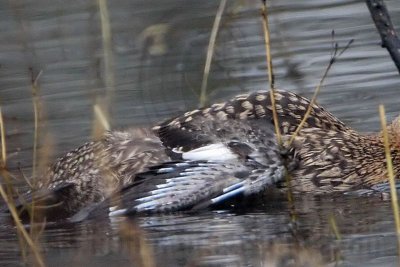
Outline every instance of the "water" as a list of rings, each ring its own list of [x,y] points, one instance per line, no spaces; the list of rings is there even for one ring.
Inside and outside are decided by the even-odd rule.
[[[209,211],[198,214],[175,214],[66,225],[57,225],[44,231],[39,241],[48,266],[151,266],[150,257],[156,266],[269,266],[278,261],[289,263],[293,255],[330,265],[338,262],[343,266],[395,266],[398,260],[390,202],[377,198],[346,197],[304,198],[295,201],[297,224],[293,225],[286,199],[274,200],[245,211]],[[13,171],[19,164],[28,176],[31,171],[34,127],[30,67],[36,76],[42,70],[39,82],[44,122],[40,129],[40,147],[50,147],[51,159],[90,139],[95,95],[105,94],[101,30],[97,1],[53,1],[0,1],[0,103],[5,119],[9,155],[8,164]],[[398,114],[399,87],[400,77],[386,50],[380,47],[380,41],[364,1],[293,1],[283,0],[272,3],[270,9],[273,60],[277,86],[310,97],[328,62],[332,47],[331,31],[335,29],[335,40],[343,47],[351,38],[355,41],[334,66],[319,97],[319,103],[350,125],[361,131],[375,131],[379,130],[378,103],[385,104],[389,119]],[[111,121],[114,128],[153,123],[197,106],[208,40],[219,1],[178,0],[150,1],[139,0],[131,1],[114,0],[109,2],[113,46],[115,89]],[[265,55],[258,0],[230,0],[224,14],[208,85],[210,102],[225,99],[238,93],[267,88]],[[4,224],[0,229],[0,266],[22,266],[16,233],[10,224]],[[400,4],[396,1],[387,1],[394,25],[400,28]],[[329,219],[334,217],[341,235],[341,241],[336,240]]]

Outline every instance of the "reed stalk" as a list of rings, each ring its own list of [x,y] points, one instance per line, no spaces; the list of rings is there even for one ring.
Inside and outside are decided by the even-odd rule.
[[[281,145],[282,143],[282,139],[280,131],[279,122],[276,107],[275,95],[274,80],[273,66],[272,61],[271,50],[270,33],[268,17],[268,12],[266,1],[264,0],[261,9],[262,23],[264,36],[265,50],[266,52],[267,70],[269,86],[272,111],[273,118],[274,122],[275,131],[277,138],[278,144]]]
[[[38,266],[42,267],[46,266],[45,265],[44,261],[38,247],[33,240],[22,224],[17,211],[14,203],[11,196],[12,192],[12,189],[9,174],[6,168],[6,147],[5,130],[3,117],[2,112],[0,107],[0,121],[1,141],[1,145],[2,149],[1,154],[2,158],[1,159],[0,174],[5,180],[9,190],[5,190],[2,184],[0,184],[0,195],[4,200],[9,210],[17,229],[18,233],[22,236],[22,240],[24,240],[34,254],[34,257]],[[24,244],[20,241],[21,252],[24,258],[26,254],[24,248]]]
[[[39,98],[40,88],[38,85],[38,80],[42,74],[42,70],[35,78],[33,74],[33,69],[30,69],[31,73],[31,79],[32,95],[32,99],[34,115],[34,136],[33,149],[32,170],[32,176],[35,180],[36,175],[37,165],[37,153],[38,141],[39,131],[40,111],[40,102]]]
[[[109,9],[107,4],[107,0],[98,0],[98,5],[100,16],[100,22],[102,38],[103,60],[103,81],[106,89],[105,96],[97,96],[96,101],[94,105],[94,111],[95,121],[93,129],[93,135],[94,139],[96,139],[103,134],[104,130],[110,130],[110,125],[104,122],[109,122],[110,114],[111,103],[113,103],[115,91],[114,63],[114,58],[112,48],[112,33],[110,20]],[[97,119],[101,119],[103,121],[96,122]]]
[[[102,128],[108,131],[112,128],[111,127],[106,115],[104,111],[99,104],[95,104],[93,107],[95,116],[95,121],[101,124]]]
[[[16,225],[16,227],[21,234],[24,239],[33,253],[37,263],[39,267],[44,267],[46,266],[44,262],[43,258],[39,251],[39,249],[31,237],[22,224],[17,211],[13,203],[9,198],[6,192],[1,184],[0,185],[0,194],[4,200]]]
[[[352,38],[340,52],[338,47],[338,43],[334,42],[334,31],[332,31],[332,45],[333,45],[331,57],[322,77],[316,88],[312,97],[305,113],[301,121],[297,127],[295,131],[291,137],[288,143],[288,146],[290,146],[298,135],[300,131],[303,127],[311,112],[316,101],[317,97],[326,78],[333,65],[336,61],[350,46],[353,42],[354,41]]]
[[[221,21],[222,17],[226,4],[227,0],[221,0],[220,3],[214,22],[212,29],[208,46],[207,51],[206,60],[204,68],[203,75],[200,92],[200,97],[199,101],[200,107],[204,107],[206,105],[207,101],[207,88],[209,75],[210,73],[211,65],[215,49],[216,40],[220,26]]]
[[[383,105],[379,105],[379,111],[384,145],[388,176],[389,180],[392,205],[393,212],[395,223],[397,237],[398,247],[398,253],[400,256],[400,218],[398,202],[398,198],[397,194],[395,177],[393,169],[393,164],[390,149],[390,142],[387,127],[386,121],[385,110]],[[399,263],[400,265],[400,258]]]

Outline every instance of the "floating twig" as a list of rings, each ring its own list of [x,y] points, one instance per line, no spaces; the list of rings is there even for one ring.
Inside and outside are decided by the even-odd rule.
[[[371,16],[380,35],[382,42],[382,47],[387,49],[391,57],[400,74],[400,51],[399,53],[400,45],[400,41],[397,34],[390,17],[389,13],[385,4],[383,0],[366,0],[366,3],[370,12]]]

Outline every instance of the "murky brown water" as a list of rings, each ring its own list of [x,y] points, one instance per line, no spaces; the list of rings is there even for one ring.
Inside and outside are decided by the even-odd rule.
[[[150,255],[156,266],[274,266],[273,262],[289,263],[292,251],[306,259],[322,257],[325,265],[338,262],[343,266],[395,266],[397,262],[396,240],[390,203],[376,198],[330,198],[324,199],[296,199],[297,226],[292,225],[287,202],[283,200],[266,203],[247,211],[164,215],[59,226],[45,230],[40,241],[46,261],[51,266],[145,266],[141,259]],[[96,1],[40,1],[0,1],[0,102],[6,123],[10,167],[15,168],[19,163],[28,175],[32,164],[33,132],[33,111],[29,67],[36,74],[41,71],[40,92],[46,124],[40,135],[51,134],[54,144],[52,158],[90,139],[92,125],[94,96],[105,92],[100,20]],[[390,119],[399,113],[400,77],[385,49],[380,48],[380,41],[364,1],[306,1],[282,0],[272,3],[270,11],[273,56],[277,86],[310,96],[323,73],[331,53],[331,30],[336,30],[335,39],[343,46],[352,38],[355,42],[334,66],[320,95],[319,102],[347,123],[362,131],[374,131],[379,129],[377,105],[384,102]],[[112,123],[115,128],[152,123],[197,106],[208,40],[219,1],[174,0],[154,1],[139,0],[129,1],[109,0],[114,59],[115,93],[112,108]],[[211,102],[226,98],[240,92],[267,88],[266,67],[258,0],[231,0],[223,17],[208,87]],[[22,266],[16,233],[9,224],[0,227],[0,266]],[[400,2],[387,1],[394,24],[400,28]],[[341,234],[341,240],[336,241],[328,219],[334,216]],[[41,145],[46,147],[51,141],[42,139]]]

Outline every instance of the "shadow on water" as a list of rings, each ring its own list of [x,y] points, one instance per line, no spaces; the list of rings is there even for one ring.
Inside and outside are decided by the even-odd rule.
[[[343,266],[394,266],[397,262],[397,250],[390,202],[376,198],[342,196],[325,198],[300,198],[295,201],[297,224],[293,225],[286,200],[270,201],[249,209],[234,211],[208,211],[198,214],[175,214],[85,222],[69,225],[59,225],[46,229],[40,239],[47,266],[300,266],[338,265]],[[75,1],[72,6],[68,1],[0,1],[0,100],[6,124],[10,168],[14,169],[20,164],[25,173],[30,173],[32,160],[33,116],[29,68],[43,72],[40,78],[41,97],[46,119],[46,130],[54,137],[55,145],[53,158],[89,139],[92,125],[92,107],[95,95],[104,93],[101,36],[98,9],[95,1]],[[385,103],[389,119],[399,113],[399,76],[386,51],[379,46],[380,40],[363,1],[283,1],[271,3],[270,15],[273,57],[277,87],[298,92],[309,97],[319,80],[330,56],[332,28],[336,33],[336,40],[344,46],[350,38],[356,41],[333,68],[320,95],[319,103],[353,127],[362,131],[379,130],[378,103]],[[116,91],[112,111],[113,128],[152,123],[197,106],[208,41],[218,1],[131,1],[117,0],[108,2],[113,36],[114,70]],[[246,91],[267,88],[264,42],[257,0],[230,1],[222,20],[209,82],[209,100],[216,101]],[[0,266],[22,266],[17,236],[11,224],[0,225]],[[400,25],[400,4],[396,1],[386,1],[395,25]],[[342,236],[336,241],[329,220],[333,215]],[[46,147],[46,139],[39,144]]]

